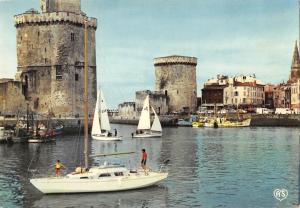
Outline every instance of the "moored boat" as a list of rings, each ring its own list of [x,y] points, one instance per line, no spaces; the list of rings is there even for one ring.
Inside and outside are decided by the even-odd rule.
[[[98,93],[97,98],[94,115],[92,129],[91,134],[92,138],[96,140],[107,141],[121,141],[123,137],[115,135],[114,135],[110,132],[111,128],[108,115],[106,104],[103,93],[101,90]]]
[[[107,164],[97,167],[93,167],[86,171],[79,168],[76,172],[71,173],[63,177],[51,177],[47,178],[31,179],[30,182],[39,190],[44,194],[59,193],[74,193],[97,192],[105,192],[122,191],[142,188],[146,187],[151,186],[167,178],[168,174],[167,172],[157,171],[149,171],[145,172],[144,170],[136,171],[131,171],[123,166],[119,165],[108,165]]]
[[[153,107],[151,106],[152,111],[154,114],[154,120],[151,126],[150,111],[149,95],[148,94],[144,102],[143,107],[141,114],[136,132],[133,134],[133,138],[142,138],[161,137],[162,135],[162,127],[158,116],[155,111]]]

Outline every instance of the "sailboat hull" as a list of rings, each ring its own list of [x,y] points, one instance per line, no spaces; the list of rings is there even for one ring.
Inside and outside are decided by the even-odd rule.
[[[143,188],[151,186],[158,183],[168,177],[168,173],[158,172],[151,172],[146,176],[145,173],[141,173],[133,175],[128,176],[124,176],[112,179],[108,178],[81,179],[77,178],[75,179],[63,177],[59,178],[49,178],[31,179],[30,182],[40,191],[45,194],[70,193],[76,193],[99,192],[105,192],[122,191]]]
[[[149,138],[162,137],[162,133],[148,132],[146,133],[139,134],[135,134],[134,133],[133,138]]]
[[[105,135],[92,135],[92,138],[96,140],[105,141],[122,141],[122,137],[118,137],[112,136],[109,137]]]

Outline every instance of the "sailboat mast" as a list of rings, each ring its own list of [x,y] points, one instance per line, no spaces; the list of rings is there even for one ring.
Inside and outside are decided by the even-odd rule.
[[[85,168],[87,168],[89,167],[88,156],[88,19],[85,19],[84,24],[85,31],[84,32],[84,84],[85,88],[84,99],[84,148],[85,164]]]

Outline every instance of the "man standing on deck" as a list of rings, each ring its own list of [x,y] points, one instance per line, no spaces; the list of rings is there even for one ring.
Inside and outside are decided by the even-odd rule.
[[[142,149],[142,156],[141,165],[145,172],[146,174],[146,166],[147,158],[147,154],[145,149]]]

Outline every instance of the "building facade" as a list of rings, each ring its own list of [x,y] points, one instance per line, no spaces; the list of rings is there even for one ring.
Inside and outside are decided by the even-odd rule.
[[[24,13],[15,16],[15,25],[17,32],[17,69],[16,80],[23,82],[22,91],[26,99],[37,113],[44,114],[50,113],[56,117],[78,117],[83,116],[84,74],[84,22],[88,19],[88,52],[89,100],[89,111],[92,115],[96,100],[96,63],[95,34],[97,27],[97,20],[94,18],[88,18],[81,10],[81,0],[40,0],[41,12],[30,10]]]
[[[264,88],[264,84],[259,80],[257,80],[255,76],[235,76],[237,77],[229,78],[228,82],[228,86],[224,89],[224,105],[231,106],[229,105],[242,107],[244,108],[259,107],[263,106],[265,101]]]
[[[169,97],[169,112],[180,112],[182,111],[195,112],[197,108],[197,89],[196,74],[197,58],[184,56],[173,55],[173,56],[160,57],[154,59],[155,73],[156,80],[155,85],[155,90],[164,92],[165,95]]]
[[[294,111],[294,112],[299,114],[300,112],[300,79],[298,79],[297,82],[292,83],[291,86],[291,107]]]
[[[221,106],[223,105],[224,93],[224,88],[228,86],[228,76],[219,75],[218,74],[216,79],[209,79],[208,81],[204,83],[204,86],[202,90],[202,106],[205,107],[214,107],[216,103],[216,105]]]

